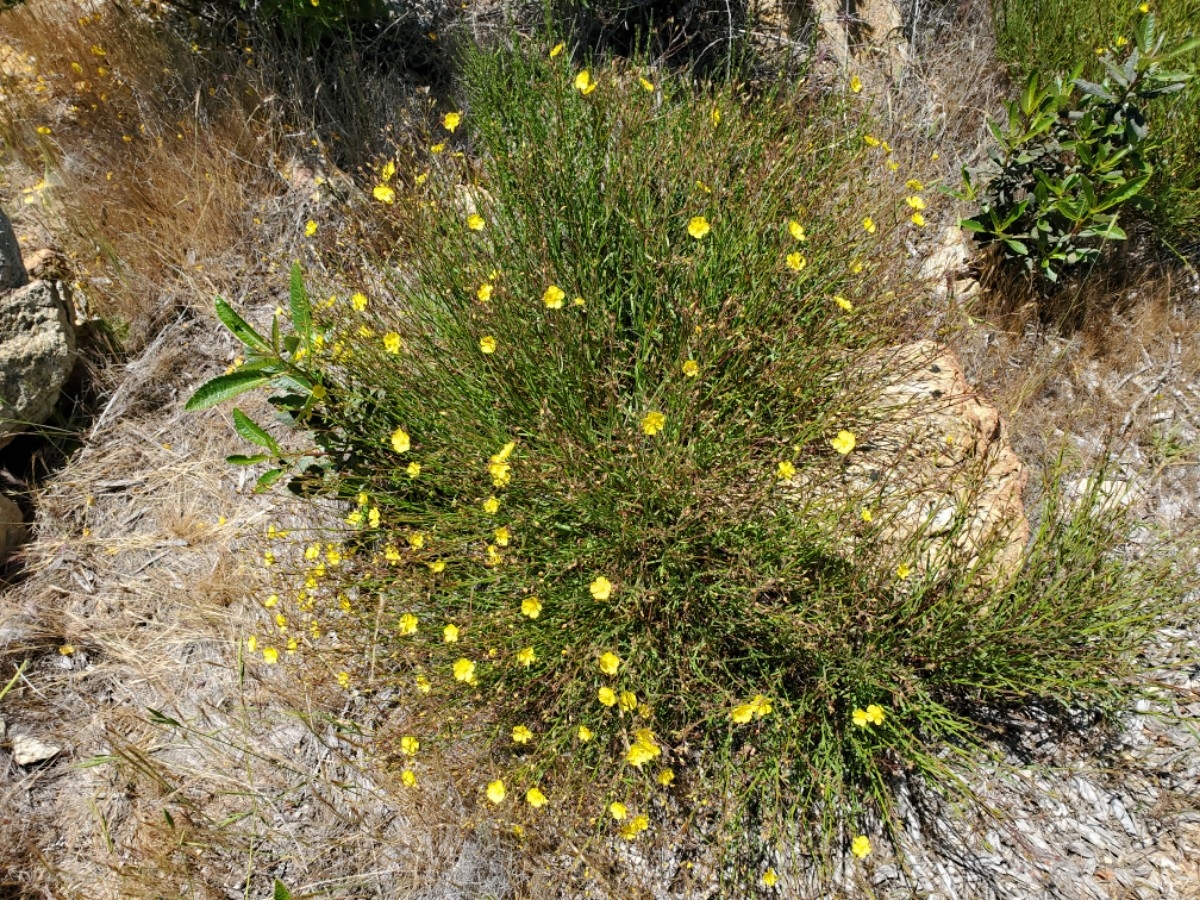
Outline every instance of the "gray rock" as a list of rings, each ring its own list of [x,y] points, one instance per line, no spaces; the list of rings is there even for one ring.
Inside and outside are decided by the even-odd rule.
[[[55,286],[47,282],[35,281],[0,297],[0,448],[28,426],[40,424],[49,418],[75,361],[76,340],[68,312]]]
[[[0,291],[9,290],[23,286],[28,282],[28,278],[17,240],[8,217],[0,209]]]

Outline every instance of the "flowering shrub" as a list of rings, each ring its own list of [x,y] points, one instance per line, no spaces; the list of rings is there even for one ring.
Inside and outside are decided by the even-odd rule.
[[[654,829],[664,793],[686,801],[716,796],[744,839],[794,834],[796,822],[820,821],[824,838],[873,812],[890,822],[892,776],[906,769],[952,783],[947,746],[975,745],[974,718],[1035,697],[1093,703],[1120,693],[1118,676],[1164,598],[1162,586],[1112,552],[1121,535],[1114,513],[1099,514],[1086,500],[1067,516],[1051,508],[1019,576],[980,584],[987,549],[929,572],[910,565],[912,548],[888,546],[857,496],[816,498],[812,480],[854,465],[870,435],[857,359],[897,337],[905,233],[923,225],[921,190],[879,141],[848,128],[843,96],[702,94],[650,71],[576,69],[559,46],[542,59],[505,51],[468,59],[466,110],[452,125],[470,130],[481,169],[442,153],[411,180],[387,173],[403,237],[390,295],[311,305],[298,269],[292,283],[293,335],[258,336],[222,306],[220,315],[251,351],[245,366],[198,391],[197,407],[273,382],[292,421],[316,435],[317,450],[295,457],[238,418],[239,430],[292,472],[291,484],[345,500],[347,533],[337,541],[312,541],[267,604],[274,625],[248,649],[267,663],[287,661],[280,649],[321,653],[346,689],[396,689],[414,709],[395,736],[405,784],[420,789],[426,758],[469,737],[492,748],[483,765],[460,781],[492,814],[529,827],[546,815],[589,818],[631,841]],[[859,828],[843,844],[864,858],[872,845]]]

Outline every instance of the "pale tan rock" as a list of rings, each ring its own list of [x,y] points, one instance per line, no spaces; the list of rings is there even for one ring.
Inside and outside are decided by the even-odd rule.
[[[75,334],[66,308],[55,286],[51,282],[35,281],[0,297],[0,448],[28,426],[40,424],[49,418],[74,364],[76,347]]]
[[[37,738],[27,735],[14,733],[11,738],[11,745],[13,762],[19,766],[26,766],[49,760],[62,752],[60,747],[42,741]]]
[[[941,299],[951,296],[960,303],[972,299],[980,293],[979,283],[970,273],[971,248],[968,236],[961,228],[954,226],[944,230],[941,245],[924,260],[920,268],[919,277],[928,284],[935,296]]]

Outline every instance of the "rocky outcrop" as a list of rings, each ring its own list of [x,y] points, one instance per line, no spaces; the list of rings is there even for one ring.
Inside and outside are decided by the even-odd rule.
[[[0,296],[0,448],[29,426],[41,424],[49,418],[74,364],[76,347],[75,335],[67,309],[55,285],[45,281],[35,281]]]
[[[950,297],[961,303],[974,298],[980,293],[980,285],[970,272],[971,249],[969,241],[964,230],[956,226],[945,229],[940,247],[927,256],[921,265],[919,276],[939,299]]]
[[[780,484],[783,494],[795,503],[848,505],[858,526],[845,529],[845,552],[852,552],[868,538],[880,555],[879,565],[892,573],[903,564],[912,576],[944,567],[948,563],[977,567],[980,581],[1011,577],[1019,570],[1030,532],[1022,498],[1028,472],[1013,450],[998,409],[970,388],[955,354],[931,341],[920,341],[887,350],[866,361],[855,377],[861,380],[864,398],[853,451],[833,461],[829,467],[803,472]]]
[[[760,31],[777,41],[812,32],[815,36],[819,49],[841,69],[856,72],[866,86],[879,86],[884,79],[898,80],[910,54],[904,33],[901,6],[896,0],[760,0],[756,5],[756,16]]]

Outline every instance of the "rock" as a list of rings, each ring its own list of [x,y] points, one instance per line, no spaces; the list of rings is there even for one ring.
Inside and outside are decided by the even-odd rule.
[[[0,292],[18,288],[28,283],[28,276],[22,258],[20,249],[10,221],[4,212],[0,209]]]
[[[36,280],[0,298],[0,448],[28,426],[40,424],[49,418],[74,364],[76,347],[75,336],[66,307],[53,284]]]
[[[965,232],[957,226],[945,229],[941,247],[928,256],[921,265],[919,277],[930,285],[936,297],[944,300],[948,295],[960,302],[974,298],[981,291],[978,282],[970,275],[969,266],[971,255],[970,243]]]
[[[27,255],[25,262],[26,271],[31,279],[55,282],[69,280],[71,273],[70,263],[63,254],[54,248],[44,248]]]
[[[0,495],[0,565],[6,560],[10,554],[28,538],[28,529],[24,522],[23,514],[19,506],[7,497]]]
[[[1022,501],[1028,472],[1013,450],[998,410],[968,387],[961,366],[952,352],[928,340],[895,347],[865,362],[860,373],[866,400],[861,408],[862,426],[856,426],[857,448],[832,470],[794,477],[786,486],[786,495],[800,502],[812,502],[814,494],[836,503],[850,501],[869,512],[889,568],[905,562],[916,573],[937,568],[951,559],[970,565],[980,564],[980,582],[1013,576],[1019,569],[1030,532]],[[848,529],[847,551],[859,540]]]
[[[46,743],[29,735],[19,735],[14,733],[11,739],[12,757],[15,764],[21,766],[28,766],[51,759],[62,752],[60,747]]]
[[[813,0],[812,7],[819,26],[821,46],[829,52],[842,69],[860,68],[864,83],[870,85],[878,79],[871,76],[881,75],[894,81],[899,78],[909,55],[908,44],[904,36],[901,9],[896,0],[819,0]]]

